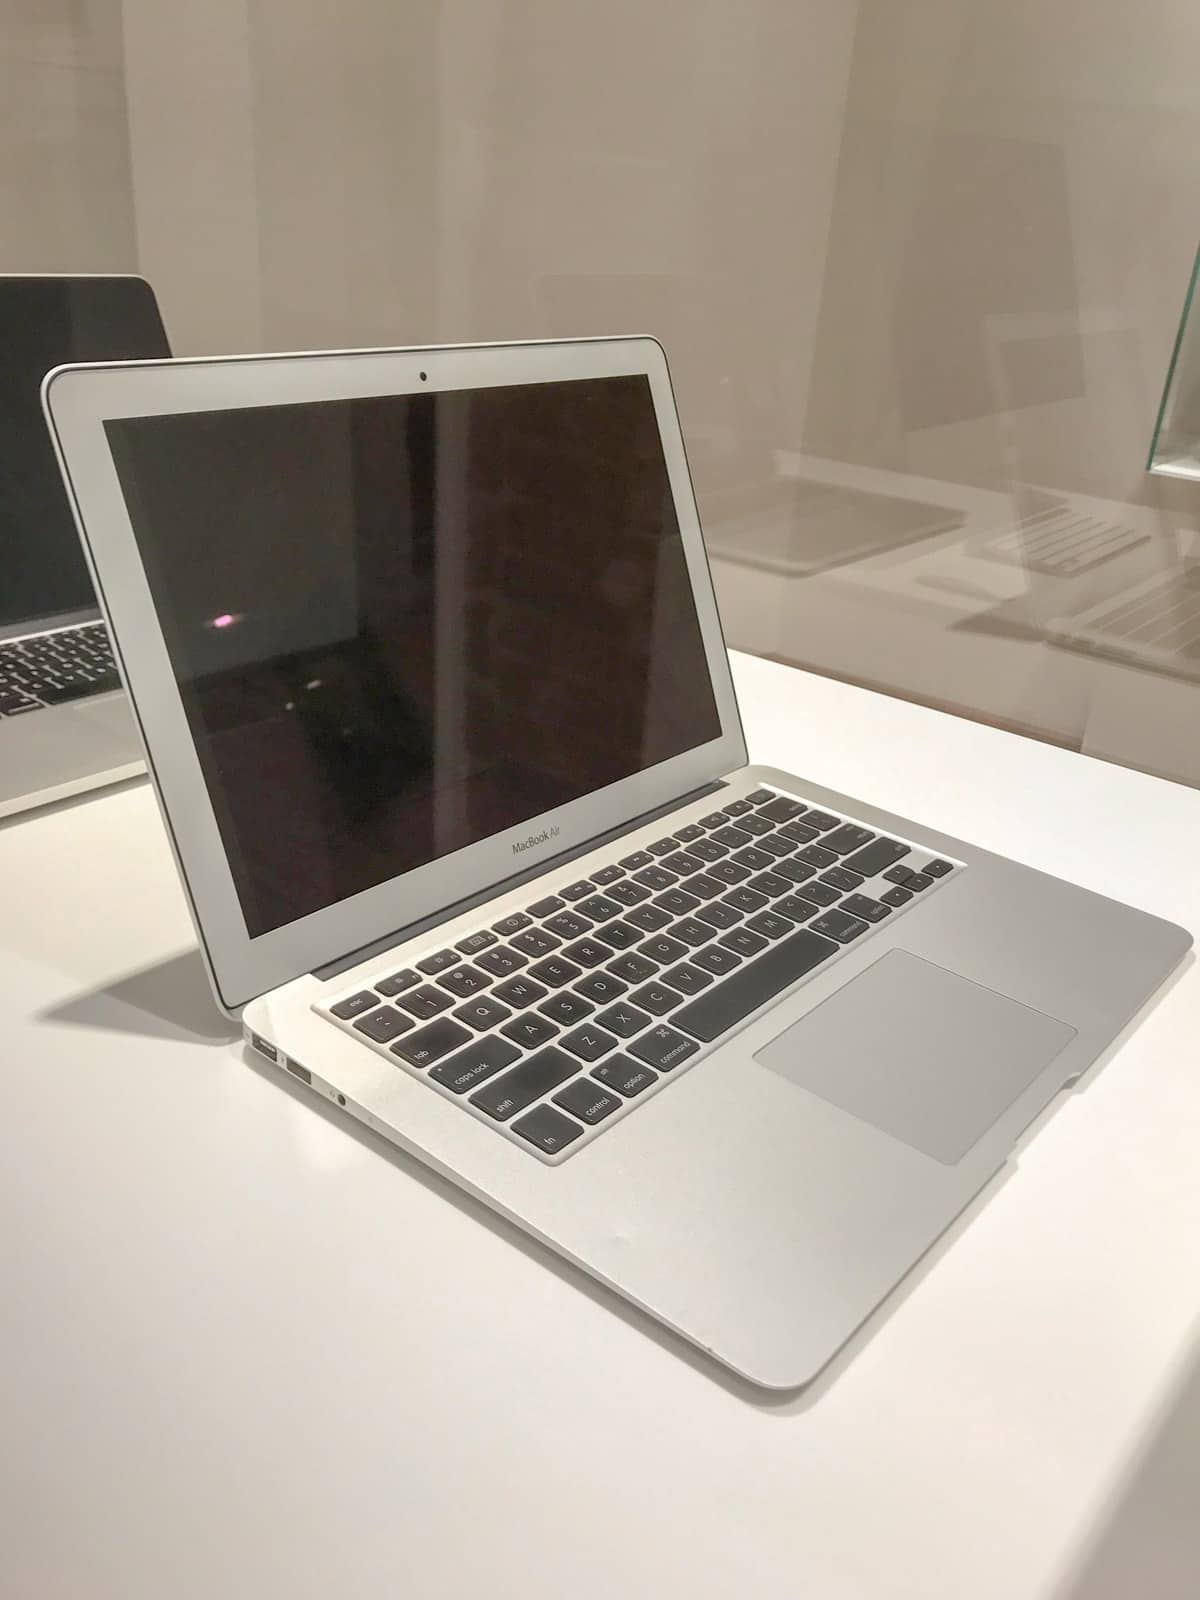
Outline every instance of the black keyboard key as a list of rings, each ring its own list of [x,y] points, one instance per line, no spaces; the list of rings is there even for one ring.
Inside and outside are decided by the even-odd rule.
[[[508,1038],[528,1049],[535,1049],[557,1034],[558,1028],[548,1020],[535,1013],[527,1013],[503,1025],[500,1031]]]
[[[497,942],[495,933],[485,930],[472,934],[457,942],[455,947],[462,955],[473,956]]]
[[[699,824],[689,824],[676,831],[674,836],[677,841],[688,844],[703,837],[703,830]]]
[[[727,860],[717,863],[713,863],[708,869],[709,875],[717,878],[726,884],[738,884],[744,882],[750,874],[748,869],[731,860]]]
[[[761,957],[685,1006],[673,1016],[672,1026],[703,1042],[714,1039],[749,1015],[835,952],[838,946],[803,927],[773,946]]]
[[[715,832],[712,837],[716,842],[725,846],[733,851],[749,843],[750,835],[739,826],[728,825]]]
[[[768,903],[765,896],[744,885],[732,891],[724,897],[721,903],[744,915],[748,915],[764,908]]]
[[[699,1050],[699,1044],[668,1026],[658,1025],[628,1047],[630,1055],[643,1061],[660,1071],[669,1071]]]
[[[677,851],[672,854],[663,858],[661,863],[664,868],[682,876],[686,876],[700,869],[703,864],[699,858],[683,851]]]
[[[671,933],[676,939],[681,940],[691,947],[697,947],[706,943],[712,936],[712,927],[694,918],[689,917],[676,922],[671,927]]]
[[[685,996],[697,994],[712,983],[712,975],[689,963],[681,963],[662,974],[662,981]]]
[[[812,930],[836,940],[840,943],[846,943],[859,936],[868,929],[868,923],[836,908],[825,912],[822,916],[810,925]]]
[[[723,902],[714,902],[700,908],[697,914],[697,919],[716,929],[724,929],[736,925],[740,919],[740,914]]]
[[[844,913],[855,916],[872,923],[881,921],[891,912],[889,907],[870,897],[854,893],[842,901],[839,909]]]
[[[652,866],[636,873],[636,882],[655,892],[660,892],[672,886],[678,881],[676,875],[668,872],[657,866]]]
[[[700,819],[703,827],[711,830],[721,826],[728,820],[727,813],[722,810],[717,810],[712,813],[708,814]]]
[[[630,926],[626,920],[611,922],[596,930],[596,937],[614,949],[625,950],[638,942],[643,936],[642,931]]]
[[[763,936],[742,927],[732,930],[719,939],[720,945],[744,958],[748,958],[757,954],[767,946],[768,940]]]
[[[725,886],[717,879],[706,873],[697,873],[682,883],[680,887],[686,893],[692,895],[698,899],[710,899],[723,892]]]
[[[381,1004],[377,995],[368,991],[361,991],[331,1006],[330,1010],[332,1014],[342,1020],[350,1020]]]
[[[390,998],[400,994],[420,982],[418,974],[413,969],[405,969],[382,979],[377,980],[374,986],[378,993]]]
[[[689,853],[696,856],[706,863],[714,862],[723,858],[728,852],[728,848],[706,837],[689,846]]]
[[[560,947],[561,941],[553,935],[540,928],[531,928],[511,938],[511,945],[530,957],[542,956]]]
[[[512,1013],[508,1007],[499,1003],[492,996],[482,996],[471,1000],[454,1010],[453,1015],[456,1020],[464,1022],[479,1031],[494,1027],[511,1017]]]
[[[593,1126],[620,1108],[620,1100],[600,1087],[589,1078],[581,1077],[554,1095],[554,1102],[585,1123]]]
[[[681,916],[693,910],[701,902],[695,897],[677,888],[658,895],[652,904],[673,917]]]
[[[860,887],[864,881],[862,876],[843,867],[833,867],[821,875],[820,881],[844,893],[852,891]]]
[[[844,823],[834,830],[825,834],[821,841],[824,847],[840,855],[844,855],[862,848],[874,838],[872,831],[854,824]]]
[[[548,1154],[556,1154],[582,1135],[583,1130],[577,1124],[550,1106],[542,1105],[512,1123],[513,1130],[532,1145]]]
[[[581,967],[588,968],[598,966],[611,956],[611,951],[607,946],[591,938],[580,940],[566,948],[563,953],[564,957],[577,961]]]
[[[660,934],[645,941],[641,947],[641,953],[661,964],[668,963],[688,954],[686,945],[666,934]]]
[[[814,904],[822,907],[832,905],[839,899],[839,891],[828,885],[817,881],[795,886],[794,893],[799,897],[810,901]]]
[[[388,1043],[399,1035],[411,1029],[414,1025],[411,1019],[392,1007],[382,1007],[356,1020],[354,1027],[368,1038],[378,1043]]]
[[[924,873],[914,872],[905,880],[905,887],[914,892],[920,892],[931,886],[936,880]]]
[[[770,898],[788,891],[790,885],[790,881],[774,872],[766,871],[753,876],[746,887]]]
[[[651,1016],[625,1000],[600,1013],[595,1020],[613,1034],[623,1038],[632,1036],[640,1031],[652,1021]]]
[[[470,1041],[472,1036],[468,1029],[448,1018],[440,1019],[399,1039],[391,1047],[392,1053],[402,1057],[414,1066],[425,1067]]]
[[[914,876],[912,869],[903,865],[899,865],[883,873],[885,880],[900,885],[906,884],[909,878]]]
[[[593,1023],[578,1028],[563,1036],[559,1042],[562,1047],[570,1051],[584,1061],[589,1063],[597,1060],[616,1046],[617,1041],[615,1037]]]
[[[750,802],[744,799],[740,799],[727,803],[725,809],[728,816],[733,817],[744,815],[751,809]]]
[[[805,922],[817,915],[820,908],[811,902],[801,899],[794,895],[787,895],[774,902],[772,909],[776,914],[785,916],[795,922]]]
[[[785,796],[776,796],[773,800],[763,805],[757,814],[777,824],[786,823],[805,810],[804,804]]]
[[[658,1081],[657,1074],[648,1067],[621,1053],[608,1059],[593,1070],[593,1076],[608,1087],[629,1098],[645,1090]]]
[[[457,964],[459,959],[457,952],[451,949],[444,949],[418,961],[416,965],[419,971],[427,975],[435,975]]]
[[[581,976],[581,969],[562,955],[549,957],[530,968],[530,972],[533,977],[553,988],[558,988]]]
[[[910,847],[890,838],[880,837],[851,855],[842,863],[845,868],[861,874],[864,878],[873,876],[892,866],[910,852]]]
[[[792,925],[786,918],[769,911],[760,913],[749,920],[745,927],[772,940],[781,938],[792,931]]]
[[[430,1018],[447,1009],[453,1004],[451,997],[442,991],[427,985],[408,992],[398,998],[398,1004],[411,1014],[419,1019]]]
[[[503,977],[512,974],[527,964],[527,957],[503,945],[494,949],[486,951],[477,957],[476,964],[495,977]]]
[[[562,898],[568,901],[575,901],[593,892],[594,886],[590,880],[584,879],[572,883],[560,889],[559,893]]]
[[[525,912],[519,912],[505,918],[493,925],[494,931],[504,937],[508,937],[530,926],[531,918]]]
[[[666,837],[649,844],[646,848],[653,856],[660,857],[670,854],[677,849],[676,841],[670,837]]]
[[[647,867],[651,864],[653,858],[647,851],[639,851],[620,859],[620,865],[629,871],[635,871]]]
[[[912,892],[897,885],[886,892],[881,896],[883,902],[893,907],[899,907],[905,905],[914,898]]]
[[[796,842],[786,839],[779,832],[763,837],[756,848],[763,850],[776,859],[781,859],[794,853],[797,847]]]
[[[649,898],[651,890],[634,881],[628,880],[612,885],[609,890],[610,897],[626,907],[637,905]]]
[[[760,814],[752,814],[741,818],[737,826],[755,836],[762,836],[772,831],[772,824]]]
[[[549,931],[555,935],[567,940],[579,938],[591,929],[593,923],[573,911],[563,911],[547,919],[544,926]]]
[[[578,1069],[577,1059],[554,1046],[548,1046],[500,1077],[493,1080],[471,1097],[471,1102],[496,1120],[506,1120],[574,1075]]]
[[[591,876],[594,884],[603,887],[610,885],[622,877],[622,869],[615,865],[609,865],[593,872]]]
[[[671,919],[670,914],[653,904],[647,904],[638,907],[628,913],[625,921],[636,926],[647,933],[655,932],[668,924]]]
[[[489,986],[492,980],[488,975],[469,965],[465,964],[441,975],[437,982],[458,997],[465,998]]]
[[[714,944],[702,950],[693,952],[690,957],[690,962],[721,977],[734,970],[740,963],[740,958],[734,953]]]
[[[576,911],[594,922],[602,922],[619,915],[622,910],[621,902],[603,895],[593,895],[577,903]]]
[[[837,860],[835,853],[818,845],[810,845],[801,850],[796,859],[822,869],[826,868],[834,864]]]
[[[627,986],[623,981],[609,972],[591,972],[573,987],[576,993],[597,1004],[607,1004],[626,992]]]
[[[463,1094],[520,1058],[520,1051],[506,1039],[492,1037],[477,1041],[433,1068],[430,1077],[456,1094]]]
[[[735,853],[732,860],[754,872],[769,869],[774,863],[775,858],[767,852],[760,849],[756,846],[749,846]]]
[[[819,830],[804,822],[797,821],[782,826],[778,831],[779,835],[788,840],[800,844],[810,843],[819,836]]]
[[[927,863],[922,870],[927,875],[937,878],[944,877],[953,871],[953,863],[943,859],[937,858]]]
[[[749,803],[756,806],[761,805],[770,800],[775,798],[775,792],[769,789],[763,788],[758,788],[749,794],[746,798]]]
[[[564,903],[557,895],[551,895],[543,898],[530,905],[527,909],[532,916],[542,918],[553,914],[563,908]]]
[[[493,997],[501,1000],[506,1004],[517,1009],[526,1007],[545,997],[548,991],[543,985],[525,976],[520,976],[499,984],[493,991]]]
[[[562,1025],[573,1025],[591,1014],[594,1007],[580,996],[568,990],[554,995],[538,1007],[539,1013]]]
[[[679,992],[660,982],[652,981],[630,995],[630,1002],[656,1016],[664,1014],[680,1003],[683,997]]]
[[[608,970],[623,980],[630,983],[639,983],[657,972],[657,964],[635,952],[628,952],[610,963]]]

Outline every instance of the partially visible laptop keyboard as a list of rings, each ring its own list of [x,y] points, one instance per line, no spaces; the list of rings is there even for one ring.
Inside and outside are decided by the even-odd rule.
[[[120,687],[105,624],[97,622],[38,635],[0,645],[0,716],[17,716]]]
[[[313,1009],[547,1160],[561,1160],[621,1117],[759,1007],[964,869],[959,864],[768,788],[759,788],[647,845],[538,897],[528,907],[417,958],[410,968],[383,967],[370,982]]]

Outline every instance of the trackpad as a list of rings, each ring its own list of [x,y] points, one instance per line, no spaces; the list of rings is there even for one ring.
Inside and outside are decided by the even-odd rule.
[[[758,1061],[799,1086],[943,1163],[954,1164],[964,1155],[1076,1035],[1073,1027],[903,951],[891,951],[755,1054]]]

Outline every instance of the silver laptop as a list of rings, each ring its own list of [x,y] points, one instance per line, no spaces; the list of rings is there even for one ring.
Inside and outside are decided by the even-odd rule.
[[[171,354],[153,293],[144,279],[128,276],[0,276],[0,817],[142,772],[141,748],[124,696],[42,416],[39,385],[50,368],[67,361],[160,358]]]
[[[1110,1043],[1190,946],[1183,930],[787,772],[748,764],[666,363],[652,339],[611,340],[211,360],[56,372],[44,387],[49,416],[219,1005],[242,1020],[250,1052],[304,1094],[343,1109],[755,1384],[791,1389],[816,1374],[1009,1157],[1029,1122]]]

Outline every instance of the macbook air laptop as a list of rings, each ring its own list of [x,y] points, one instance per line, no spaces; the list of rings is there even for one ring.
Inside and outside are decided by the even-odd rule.
[[[1185,931],[796,774],[748,762],[664,353],[646,338],[229,359],[59,370],[46,380],[45,405],[219,1006],[241,1019],[250,1052],[306,1095],[345,1111],[757,1385],[789,1389],[811,1379],[1001,1167],[1034,1117],[1110,1043],[1188,950]]]
[[[48,370],[65,361],[163,358],[171,353],[151,287],[133,276],[0,276],[0,817],[142,772],[141,748],[125,700],[40,408],[40,384]]]

